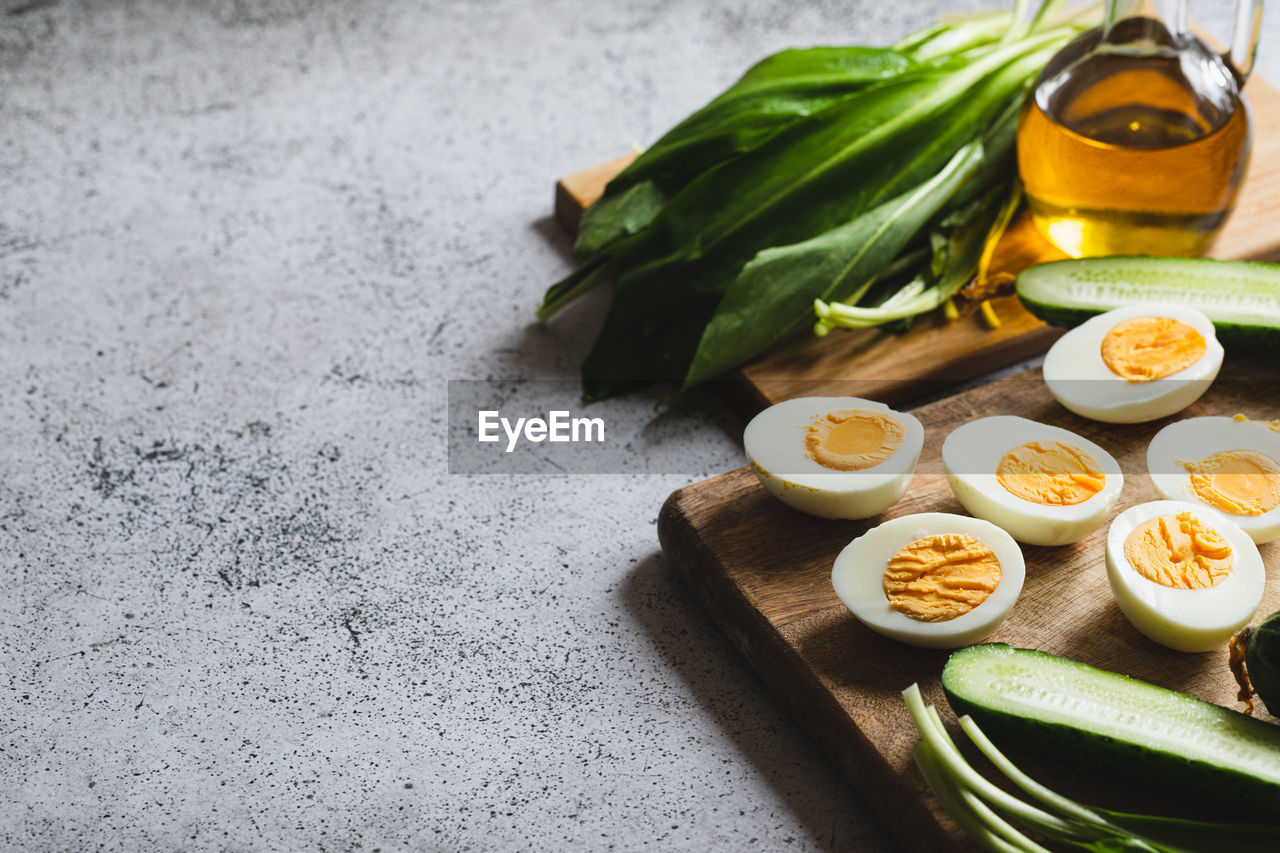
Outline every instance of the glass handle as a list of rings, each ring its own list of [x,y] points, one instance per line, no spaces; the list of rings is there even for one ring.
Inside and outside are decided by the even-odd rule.
[[[1263,9],[1263,0],[1238,0],[1230,50],[1224,57],[1235,75],[1239,84],[1243,85],[1253,70],[1260,35]]]

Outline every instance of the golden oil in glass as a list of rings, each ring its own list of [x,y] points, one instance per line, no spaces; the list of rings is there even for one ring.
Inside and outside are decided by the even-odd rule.
[[[1083,35],[1052,60],[1041,75],[1021,119],[1018,134],[1018,164],[1032,218],[1041,232],[1060,249],[1075,257],[1111,254],[1200,255],[1207,250],[1231,211],[1248,161],[1251,138],[1249,111],[1239,92],[1238,79],[1221,57],[1193,35],[1171,32],[1158,20],[1136,16],[1116,23],[1103,39],[1099,29]]]

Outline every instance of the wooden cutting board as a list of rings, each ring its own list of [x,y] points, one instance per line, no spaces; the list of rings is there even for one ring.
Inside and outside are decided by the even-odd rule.
[[[836,598],[829,578],[834,557],[850,540],[885,519],[918,512],[963,512],[942,475],[939,448],[948,431],[975,418],[1010,413],[1070,429],[1110,450],[1126,473],[1126,483],[1116,511],[1159,497],[1145,472],[1145,451],[1150,438],[1168,421],[1126,426],[1097,424],[1068,413],[1049,396],[1037,368],[914,410],[926,429],[923,457],[907,495],[884,516],[864,522],[824,520],[803,515],[770,497],[747,467],[676,491],[662,508],[657,527],[665,554],[694,594],[782,702],[880,816],[895,838],[908,850],[950,849],[961,837],[925,787],[909,756],[918,739],[899,694],[914,681],[951,723],[938,678],[948,653],[913,648],[882,637],[859,624]],[[1014,610],[991,640],[1038,648],[1238,708],[1225,652],[1186,654],[1165,649],[1136,632],[1113,603],[1104,566],[1105,525],[1083,542],[1059,548],[1023,547],[1027,569],[1025,588]],[[1181,416],[1242,413],[1269,420],[1279,415],[1280,381],[1272,374],[1247,370],[1230,362],[1209,393]],[[1032,763],[1044,781],[1102,805],[1118,805],[1092,778]],[[1258,619],[1280,608],[1280,544],[1261,546],[1269,577]]]
[[[785,399],[812,394],[852,394],[894,403],[915,399],[1044,352],[1061,333],[1029,315],[1014,296],[991,301],[1002,325],[994,331],[976,313],[948,323],[940,311],[919,319],[910,331],[900,335],[874,330],[837,330],[821,340],[807,335],[788,342],[735,372],[731,378],[741,385],[747,409],[759,409]],[[1246,86],[1254,117],[1252,160],[1234,212],[1211,254],[1215,258],[1280,261],[1280,92],[1256,76]],[[600,196],[607,182],[635,158],[629,155],[561,179],[556,185],[555,216],[568,233],[575,234],[584,208]],[[992,269],[1015,273],[1036,262],[1064,257],[1042,238],[1025,215],[1017,220],[998,248]]]

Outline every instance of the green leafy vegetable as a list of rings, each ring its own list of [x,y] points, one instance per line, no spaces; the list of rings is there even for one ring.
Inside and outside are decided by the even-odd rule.
[[[988,13],[931,27],[888,48],[845,46],[785,50],[760,61],[729,89],[667,133],[610,182],[602,198],[585,211],[574,253],[581,263],[594,258],[616,241],[644,228],[672,195],[708,168],[753,149],[798,119],[819,112],[870,84],[897,75],[915,63],[927,62],[995,42],[1008,31],[1013,17],[1007,13]]]
[[[538,315],[543,320],[600,280],[616,278],[612,308],[582,370],[587,399],[610,397],[662,379],[691,387],[747,360],[812,323],[815,301],[880,313],[819,324],[819,330],[905,318],[937,304],[971,277],[989,230],[997,224],[1013,170],[1009,153],[1018,110],[1035,73],[1079,28],[1045,25],[1043,15],[1027,22],[1019,11],[933,26],[888,48],[819,48],[784,52],[762,61],[726,92],[672,130],[611,183],[602,199],[586,211],[576,252],[583,267],[549,290]]]
[[[815,113],[872,83],[902,73],[912,62],[906,55],[890,48],[848,47],[821,47],[804,50],[788,50],[773,55],[753,66],[736,84],[667,133],[610,183],[603,197],[585,211],[574,253],[581,261],[593,258],[617,240],[640,230],[652,220],[668,197],[709,167],[754,148],[787,126],[792,120]]]
[[[705,329],[685,382],[692,385],[714,376],[797,331],[809,318],[814,299],[858,299],[867,291],[883,269],[901,251],[921,227],[937,213],[959,184],[974,175],[985,154],[980,140],[962,147],[942,171],[916,188],[865,213],[850,222],[801,243],[763,250],[746,266],[731,285]]]

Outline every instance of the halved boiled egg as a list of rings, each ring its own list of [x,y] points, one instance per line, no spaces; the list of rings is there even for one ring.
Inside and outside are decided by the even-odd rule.
[[[993,416],[972,421],[953,430],[944,441],[941,452],[944,469],[954,494],[967,511],[1004,529],[1020,542],[1036,545],[1061,545],[1081,540],[1102,525],[1116,503],[1125,482],[1118,463],[1104,448],[1068,430],[1015,416]]]
[[[879,402],[853,397],[807,397],[788,400],[770,407],[752,419],[744,432],[744,447],[751,466],[762,484],[776,497],[799,511],[826,518],[860,519],[883,512],[902,497],[914,473],[923,445],[923,428],[914,416],[893,410]]]
[[[867,531],[843,549],[833,565],[832,582],[837,595],[859,621],[876,632],[909,644],[931,648],[955,648],[977,642],[993,633],[1004,620],[1021,592],[1026,569],[1018,544],[1004,531],[986,521],[948,513],[922,513],[895,518]]]
[[[1065,333],[1051,348],[1044,359],[1043,374],[1049,390],[1064,407],[1089,419],[1112,423],[1138,423],[1172,415],[1192,404],[1207,390],[1221,367],[1223,354],[1212,323],[1201,311],[1181,305],[1158,304],[1126,307],[1106,312]]]
[[[1106,563],[1112,592],[1123,613],[1138,630],[1156,642],[1178,651],[1199,652],[1218,649],[1251,620],[1261,601],[1265,582],[1264,566],[1256,546],[1247,534],[1223,515],[1200,504],[1165,500],[1136,505],[1120,514],[1111,525],[1107,538]]]
[[[1156,487],[1165,498],[1204,504],[1224,514],[1258,544],[1280,539],[1280,434],[1263,423],[1225,417],[1200,417],[1177,421],[1160,430],[1149,444],[1147,455],[1148,470]]]

